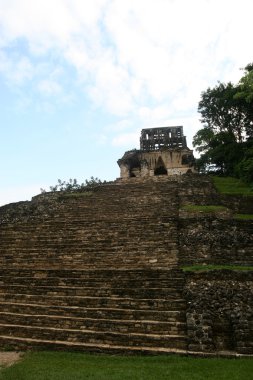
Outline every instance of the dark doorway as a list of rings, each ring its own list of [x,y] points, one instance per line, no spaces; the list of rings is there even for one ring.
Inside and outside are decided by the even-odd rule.
[[[157,160],[155,171],[154,169],[154,174],[157,175],[167,175],[167,170],[161,157],[159,157],[158,162]]]

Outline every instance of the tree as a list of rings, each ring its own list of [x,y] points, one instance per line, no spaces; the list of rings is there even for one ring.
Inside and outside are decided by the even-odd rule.
[[[251,141],[248,148],[249,149],[245,149],[245,153],[243,159],[239,161],[235,168],[235,174],[239,177],[244,181],[249,183],[253,183],[253,145]]]
[[[201,170],[208,171],[212,168],[226,175],[239,175],[240,171],[240,162],[244,162],[243,168],[246,170],[250,169],[251,155],[245,163],[245,155],[252,146],[253,128],[253,64],[249,64],[245,69],[245,74],[236,86],[230,82],[226,84],[220,82],[213,88],[209,88],[201,94],[201,99],[198,106],[198,110],[201,115],[201,121],[204,127],[197,132],[193,140],[193,144],[201,154],[201,158],[198,161],[198,165]]]
[[[242,103],[244,108],[244,112],[247,114],[248,118],[251,122],[250,124],[245,126],[247,135],[250,139],[253,138],[253,63],[250,63],[245,67],[244,72],[245,75],[240,79],[238,86],[238,90],[236,94],[235,95],[235,99],[240,100],[241,100]]]
[[[253,99],[253,63],[249,63],[244,69],[244,73],[245,75],[241,78],[239,82],[239,87],[237,95],[236,93],[236,98],[243,99],[247,102],[247,103],[252,105]]]

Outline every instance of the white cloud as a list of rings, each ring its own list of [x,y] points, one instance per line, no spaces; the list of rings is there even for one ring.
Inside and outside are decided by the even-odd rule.
[[[139,141],[140,131],[138,131],[134,132],[121,134],[113,138],[112,143],[113,147],[114,146],[128,147],[129,149],[138,148],[139,146]]]
[[[10,59],[6,53],[0,51],[0,73],[4,74],[5,77],[8,82],[14,85],[18,86],[22,85],[27,81],[31,80],[33,76],[33,67],[31,61],[26,57],[14,57],[14,59]]]
[[[32,0],[0,0],[0,42],[3,47],[11,47],[13,43],[19,39],[25,40],[29,48],[28,52],[19,51],[19,58],[2,51],[0,69],[8,80],[20,85],[30,80],[34,80],[33,87],[46,96],[68,91],[61,76],[60,80],[50,77],[50,72],[54,70],[53,65],[70,64],[77,72],[79,81],[73,81],[71,86],[82,86],[96,106],[112,114],[136,118],[144,112],[145,108],[152,108],[152,123],[157,123],[174,113],[179,114],[184,109],[190,111],[195,107],[201,92],[208,86],[214,84],[219,80],[238,80],[242,72],[238,70],[252,60],[253,48],[251,41],[251,18],[253,7],[251,0],[242,0],[238,2],[234,0],[194,0],[190,1],[148,0]],[[43,76],[40,72],[42,63],[50,56],[51,62]]]
[[[60,85],[55,81],[49,80],[43,80],[39,82],[38,87],[39,90],[42,94],[50,96],[56,95],[60,93],[61,93],[62,89]]]
[[[94,63],[96,70],[94,76],[94,85],[90,87],[89,93],[93,101],[99,106],[103,106],[110,112],[114,114],[123,115],[129,112],[133,107],[133,101],[129,87],[129,83],[131,79],[126,69],[115,64],[110,54],[106,54],[106,55],[99,58],[101,59]]]
[[[120,132],[128,129],[132,127],[133,125],[133,123],[128,119],[121,119],[121,120],[115,123],[105,126],[104,130],[107,132]]]
[[[245,14],[244,4],[252,9],[250,1],[244,1],[240,4],[233,2],[203,1],[177,1],[173,2],[158,0],[154,6],[150,1],[123,2],[125,6],[116,1],[112,2],[111,9],[107,16],[107,27],[114,39],[121,61],[129,66],[138,78],[141,78],[149,94],[158,100],[176,92],[189,78],[203,76],[216,81],[220,79],[219,72],[225,58],[229,58],[237,62],[243,62],[237,54],[237,49],[235,43],[232,50],[226,52],[226,46],[235,41],[246,53],[244,59],[251,57],[252,52],[247,51],[247,47],[239,41],[245,39],[246,31],[250,34],[250,22],[245,29],[245,25],[243,37],[240,33],[239,13]]]

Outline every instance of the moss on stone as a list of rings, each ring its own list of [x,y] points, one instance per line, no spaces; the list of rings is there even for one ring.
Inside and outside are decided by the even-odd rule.
[[[235,214],[234,217],[235,219],[248,220],[253,220],[253,214]]]
[[[225,270],[242,271],[249,271],[253,270],[253,266],[248,266],[230,265],[194,265],[190,266],[183,266],[182,269],[183,271],[188,272],[208,271],[215,270],[222,270],[227,269]]]
[[[240,195],[253,196],[253,190],[250,186],[250,185],[246,184],[240,180],[236,178],[230,177],[225,177],[211,176],[212,180],[215,186],[219,193],[224,194],[236,195]]]

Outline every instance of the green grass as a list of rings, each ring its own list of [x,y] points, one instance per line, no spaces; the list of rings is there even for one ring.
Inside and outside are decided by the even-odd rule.
[[[236,219],[249,220],[253,220],[253,214],[235,214],[234,217]]]
[[[211,213],[223,211],[228,211],[228,208],[224,206],[214,205],[186,205],[182,207],[182,209],[191,212],[202,212]]]
[[[253,371],[253,360],[249,359],[226,359],[194,358],[174,356],[160,356],[156,357],[138,356],[117,356],[93,355],[77,353],[53,352],[39,352],[37,353],[31,353],[25,356],[24,360],[11,367],[0,370],[0,380],[82,380],[86,379],[95,380],[244,380],[251,378]]]
[[[224,177],[212,176],[212,179],[216,188],[219,192],[223,194],[242,195],[249,195],[253,196],[253,188],[248,185],[244,183],[240,180],[232,177]]]
[[[192,266],[186,266],[182,267],[182,270],[187,272],[188,271],[194,272],[199,271],[221,270],[223,269],[244,271],[253,270],[253,266],[246,266],[228,265],[194,265]]]

